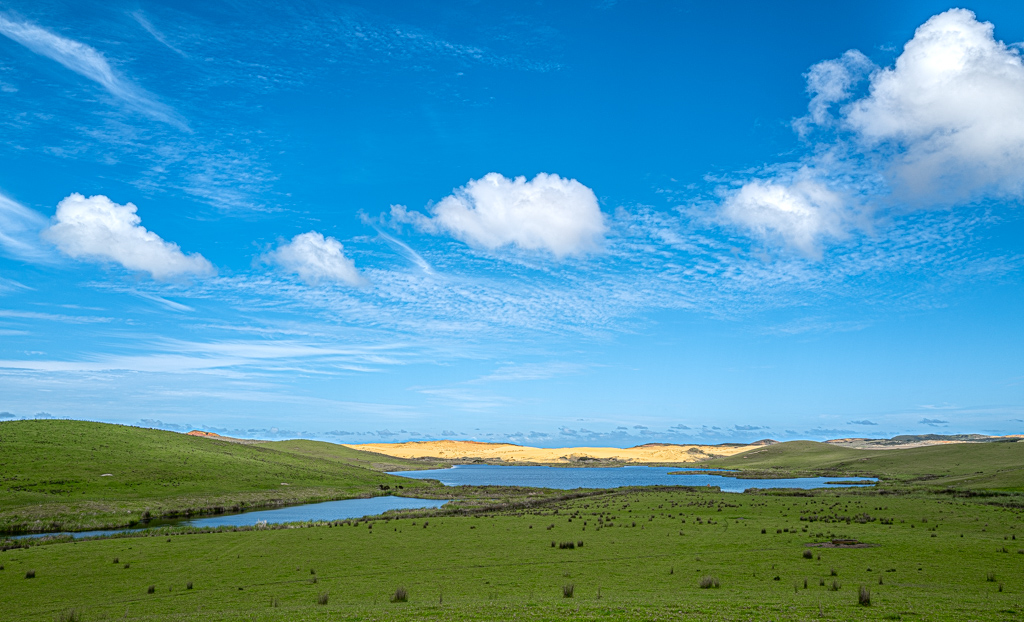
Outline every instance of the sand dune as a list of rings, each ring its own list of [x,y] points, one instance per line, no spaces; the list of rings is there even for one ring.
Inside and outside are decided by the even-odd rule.
[[[466,441],[443,440],[397,443],[345,444],[346,447],[403,458],[437,458],[454,460],[465,459],[499,460],[508,463],[565,464],[601,460],[641,463],[665,463],[694,462],[717,456],[729,456],[762,446],[769,442],[747,445],[695,445],[651,444],[628,448],[592,447],[541,448],[509,444]]]

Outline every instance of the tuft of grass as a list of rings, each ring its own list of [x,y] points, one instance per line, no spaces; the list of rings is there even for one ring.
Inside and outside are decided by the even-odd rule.
[[[996,578],[995,577],[995,573],[991,572],[988,572],[986,576],[986,581],[989,582],[995,582]]]
[[[279,599],[275,596],[271,598],[270,603],[270,607],[275,608],[279,607],[280,606]]]
[[[862,585],[859,587],[858,598],[858,604],[864,606],[870,606],[871,602],[871,597],[869,589]]]
[[[56,616],[55,621],[58,622],[81,622],[82,617],[78,610],[74,608],[70,608],[62,611]]]
[[[834,577],[839,575],[834,567],[830,569],[830,576],[832,576]]]
[[[837,580],[833,580],[829,588],[832,591],[838,591],[841,589],[841,585]]]
[[[32,570],[28,570],[25,575],[26,580],[27,579],[32,579],[36,577],[36,572],[33,568]]]
[[[568,542],[563,542],[559,543],[558,548],[561,549],[573,549],[577,548],[575,542],[570,541]]]
[[[150,585],[147,590],[147,593],[150,594],[154,594],[156,590],[155,585]]]
[[[119,559],[120,558],[116,557],[114,558],[113,559],[113,564],[117,564],[119,563]]]
[[[563,598],[574,598],[574,591],[575,587],[574,584],[566,584],[562,586],[562,590]]]
[[[807,549],[803,551],[803,558],[809,560],[813,559],[813,552],[809,549]]]
[[[130,563],[125,563],[123,567],[126,569],[130,568]]]
[[[702,589],[716,589],[720,587],[720,582],[716,577],[710,576],[703,576],[699,581],[699,587]]]
[[[407,602],[408,598],[408,594],[406,588],[399,586],[395,591],[390,601],[394,603],[401,602]]]
[[[316,601],[318,605],[327,605],[329,601],[329,590],[318,595]]]
[[[186,583],[186,589],[189,590],[193,589],[193,583],[190,581]]]

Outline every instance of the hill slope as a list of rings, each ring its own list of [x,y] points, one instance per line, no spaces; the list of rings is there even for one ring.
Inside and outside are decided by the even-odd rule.
[[[253,507],[380,494],[380,487],[429,488],[433,484],[399,478],[351,464],[360,461],[372,463],[375,456],[350,450],[329,459],[302,451],[301,441],[275,449],[273,443],[251,445],[226,442],[157,430],[91,422],[60,420],[0,422],[0,530],[25,529],[35,531],[128,525],[141,519],[147,510],[153,516]]]
[[[920,484],[961,489],[994,489],[1012,491],[1024,491],[1024,442],[1001,442],[939,445],[904,449],[871,450],[853,449],[809,441],[793,441],[757,449],[740,455],[704,462],[707,467],[783,472],[825,473],[844,475],[874,475],[888,481]]]

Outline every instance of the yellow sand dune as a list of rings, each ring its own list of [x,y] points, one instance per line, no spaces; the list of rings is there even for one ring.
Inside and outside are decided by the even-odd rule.
[[[629,448],[593,447],[541,448],[510,444],[467,441],[442,440],[415,442],[393,443],[345,444],[350,448],[378,453],[401,458],[437,458],[453,460],[468,459],[499,460],[509,463],[525,462],[547,464],[584,462],[588,460],[611,460],[636,463],[663,463],[694,462],[717,456],[729,456],[753,449],[769,442],[761,442],[749,445],[681,445],[656,443]]]

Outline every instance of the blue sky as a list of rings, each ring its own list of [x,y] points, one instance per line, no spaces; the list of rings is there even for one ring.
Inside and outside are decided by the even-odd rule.
[[[906,433],[1024,432],[1024,218],[1024,63],[1024,5],[983,1],[961,9],[934,2],[788,3],[410,3],[0,2],[0,410],[5,418],[56,416],[272,438],[301,435],[349,443],[449,437],[554,446],[884,436]]]

